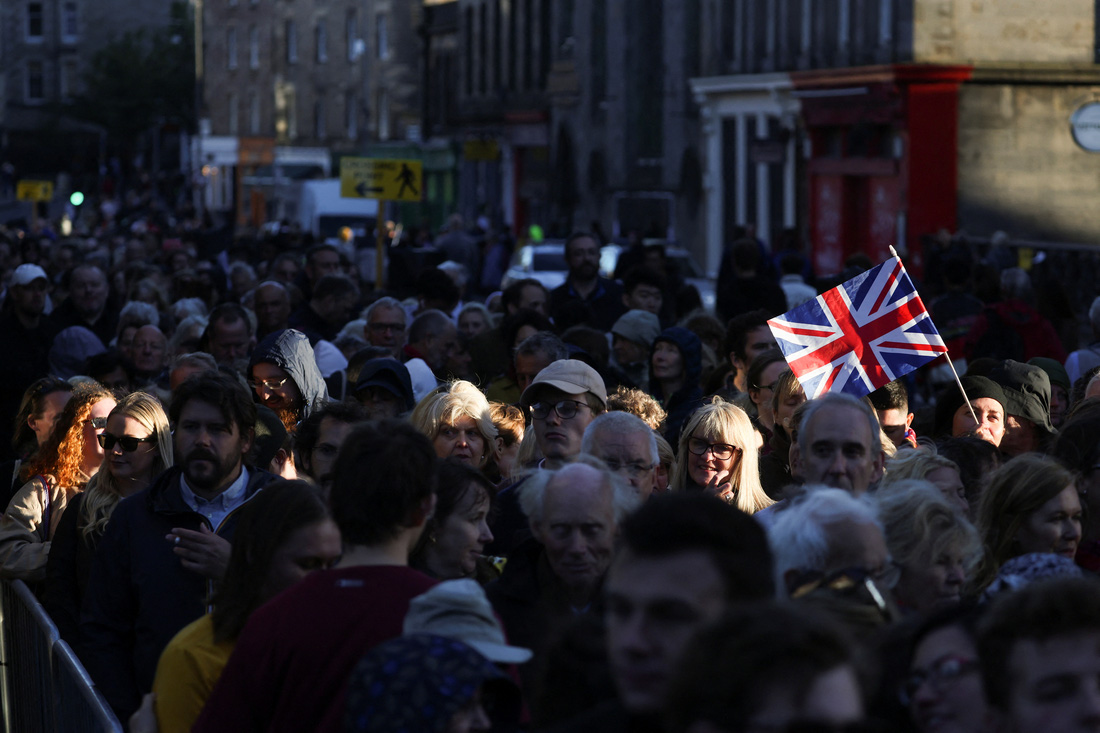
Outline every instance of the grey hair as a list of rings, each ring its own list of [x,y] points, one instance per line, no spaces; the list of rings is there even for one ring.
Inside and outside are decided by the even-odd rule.
[[[168,344],[169,353],[175,353],[183,342],[188,339],[200,339],[208,324],[208,319],[202,315],[189,315],[179,322]]]
[[[847,491],[818,485],[808,485],[805,493],[775,513],[775,519],[767,528],[768,541],[773,554],[777,594],[783,599],[787,594],[785,575],[789,570],[825,570],[830,547],[826,531],[827,526],[846,520],[860,524],[872,524],[883,529],[874,505],[869,500],[855,497]]]
[[[139,327],[146,325],[159,326],[160,318],[158,311],[155,305],[141,301],[129,301],[120,309],[118,320],[119,326],[118,331],[130,326]]]
[[[369,322],[371,314],[378,309],[386,308],[399,310],[402,314],[402,319],[407,321],[404,308],[401,302],[395,298],[389,296],[385,296],[380,298],[368,306],[361,312],[360,317]]]
[[[514,356],[544,354],[552,362],[569,358],[568,348],[559,336],[547,331],[539,331],[525,339],[515,348]]]
[[[848,407],[860,411],[868,422],[870,442],[868,446],[869,451],[873,453],[882,451],[879,435],[881,428],[877,416],[872,408],[864,401],[845,393],[837,392],[829,392],[822,396],[809,401],[798,427],[798,443],[799,449],[805,456],[809,449],[807,431],[807,427],[818,411],[831,407]]]
[[[199,298],[182,298],[173,303],[170,310],[175,318],[180,321],[189,316],[196,315],[201,316],[205,318],[208,314],[208,310],[206,304]]]
[[[521,508],[531,524],[532,530],[537,535],[536,527],[542,522],[546,493],[559,475],[567,479],[582,465],[595,470],[600,474],[601,480],[600,487],[609,487],[612,491],[612,497],[616,526],[620,525],[624,518],[640,506],[641,500],[632,486],[617,474],[610,471],[604,462],[590,455],[580,454],[570,463],[557,470],[539,469],[528,475],[521,485],[519,491],[519,500]]]
[[[409,327],[408,334],[408,340],[409,344],[415,344],[425,338],[437,336],[449,327],[454,327],[454,322],[448,315],[439,310],[432,309],[423,312],[416,316]]]
[[[651,464],[660,463],[656,434],[645,421],[630,413],[617,411],[603,413],[594,419],[586,428],[582,438],[581,453],[593,456],[593,451],[597,446],[597,434],[617,433],[626,435],[631,434],[647,434]]]
[[[210,371],[217,371],[218,367],[214,357],[208,353],[204,352],[191,352],[176,356],[171,361],[169,365],[168,371],[171,372],[181,367],[188,366],[200,367]]]

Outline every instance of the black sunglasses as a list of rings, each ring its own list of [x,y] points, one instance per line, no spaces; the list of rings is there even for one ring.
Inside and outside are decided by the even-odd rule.
[[[103,450],[107,451],[112,450],[117,442],[124,452],[132,452],[136,450],[141,443],[152,442],[156,440],[155,433],[146,437],[140,438],[133,436],[115,436],[109,433],[104,432],[97,436],[98,441]]]

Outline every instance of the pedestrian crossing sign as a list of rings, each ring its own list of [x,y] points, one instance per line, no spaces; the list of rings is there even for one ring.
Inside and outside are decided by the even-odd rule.
[[[422,179],[422,162],[417,160],[384,159],[345,157],[340,162],[341,197],[350,198],[363,198],[393,201],[421,201],[423,192]]]

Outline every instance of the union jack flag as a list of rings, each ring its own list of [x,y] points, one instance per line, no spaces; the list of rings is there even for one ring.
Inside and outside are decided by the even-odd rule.
[[[841,391],[860,397],[936,358],[947,350],[912,282],[896,257],[767,322],[793,373],[799,380],[810,399],[832,391]]]

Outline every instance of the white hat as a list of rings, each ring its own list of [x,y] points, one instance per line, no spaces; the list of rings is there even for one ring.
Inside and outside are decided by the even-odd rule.
[[[15,269],[10,281],[10,285],[24,286],[29,284],[38,279],[49,280],[47,273],[39,265],[28,263],[21,265]]]
[[[529,661],[533,654],[531,650],[507,644],[502,629],[482,588],[475,580],[459,579],[442,582],[412,600],[404,621],[403,634],[429,634],[456,639],[470,646],[493,663],[519,664]]]

